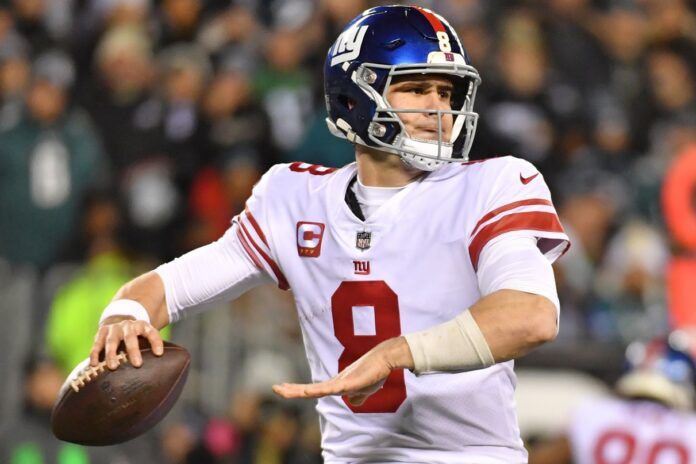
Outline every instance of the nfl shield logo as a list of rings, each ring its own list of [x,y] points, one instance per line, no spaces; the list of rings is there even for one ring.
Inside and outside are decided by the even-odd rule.
[[[361,250],[366,250],[370,248],[371,232],[367,231],[358,231],[356,237],[356,247]]]

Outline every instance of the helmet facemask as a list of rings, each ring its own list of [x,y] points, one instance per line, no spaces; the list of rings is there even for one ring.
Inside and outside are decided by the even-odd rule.
[[[432,171],[449,162],[467,160],[477,125],[478,114],[473,111],[473,106],[480,79],[475,69],[471,66],[455,63],[431,64],[414,64],[389,66],[370,63],[365,63],[359,67],[353,75],[355,83],[376,102],[376,108],[368,129],[368,139],[381,150],[399,155],[407,165],[421,170]],[[409,75],[442,75],[450,77],[454,86],[452,98],[452,110],[433,109],[405,108],[396,109],[390,104],[386,95],[395,77]],[[404,113],[436,114],[438,125],[438,136],[436,140],[422,139],[411,136],[399,115]],[[445,114],[451,114],[453,118],[452,133],[448,140],[443,140],[442,119]],[[383,84],[378,91],[375,85],[378,74],[387,74]]]

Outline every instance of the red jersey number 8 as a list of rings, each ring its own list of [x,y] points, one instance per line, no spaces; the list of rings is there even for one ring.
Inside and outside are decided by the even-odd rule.
[[[333,294],[331,301],[335,336],[345,349],[338,360],[338,371],[340,372],[382,341],[401,335],[399,308],[397,294],[383,281],[344,281]],[[372,395],[361,406],[353,406],[343,397],[345,403],[354,413],[383,413],[396,412],[407,396],[403,370],[394,370],[387,378],[382,389]],[[355,307],[372,307],[374,312],[374,335],[355,335],[353,312]]]

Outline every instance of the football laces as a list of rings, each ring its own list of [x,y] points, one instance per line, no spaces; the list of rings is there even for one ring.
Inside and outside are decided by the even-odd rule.
[[[74,380],[70,382],[70,386],[75,392],[79,392],[80,388],[84,387],[89,382],[95,378],[106,369],[107,363],[106,361],[101,361],[95,366],[89,366],[80,372]],[[120,351],[116,357],[119,363],[119,366],[128,362],[128,358],[126,352]]]

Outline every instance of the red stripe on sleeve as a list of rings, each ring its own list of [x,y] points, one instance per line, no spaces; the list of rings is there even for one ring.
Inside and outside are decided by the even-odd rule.
[[[492,239],[502,234],[509,232],[523,230],[563,233],[564,231],[556,214],[547,212],[523,212],[508,215],[495,222],[483,227],[480,231],[474,238],[469,246],[469,252],[474,269],[477,270],[480,254],[485,245]]]
[[[289,285],[286,279],[282,273],[280,269],[273,259],[261,249],[253,239],[243,223],[240,222],[244,235],[253,246],[261,257],[266,261],[271,268],[278,282],[278,286],[282,289],[285,290],[289,289]]]
[[[256,232],[263,242],[268,248],[270,248],[267,241],[265,236],[257,221],[255,219],[251,213],[248,208],[245,208],[245,212],[248,218],[250,223],[253,227]]]
[[[477,232],[480,226],[484,223],[503,212],[522,206],[539,205],[552,206],[552,203],[550,201],[543,199],[527,199],[510,203],[502,206],[491,211],[485,215],[479,220],[470,236],[474,236]]]
[[[249,244],[244,236],[241,231],[241,227],[239,227],[236,232],[239,239],[245,251],[250,258],[258,269],[262,270],[264,269],[262,265],[252,250]]]
[[[432,13],[423,8],[418,6],[413,6],[426,18],[433,28],[435,32],[446,32],[445,28],[441,21]]]

